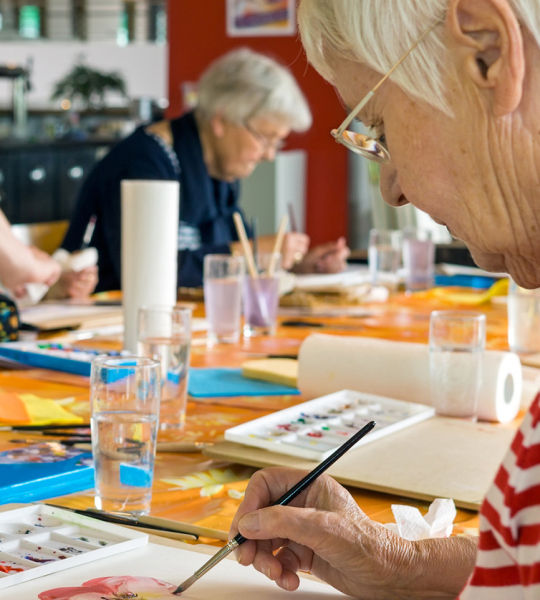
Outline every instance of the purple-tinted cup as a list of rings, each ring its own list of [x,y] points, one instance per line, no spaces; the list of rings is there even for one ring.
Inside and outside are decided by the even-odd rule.
[[[434,286],[434,271],[435,247],[429,231],[414,231],[405,233],[403,241],[403,260],[405,283],[407,291],[417,291],[429,289]]]
[[[279,279],[280,255],[260,254],[257,258],[259,273],[258,277],[245,276],[243,288],[244,325],[243,332],[246,337],[251,337],[259,335],[271,335],[275,333],[277,313],[279,301]],[[273,266],[270,270],[270,265],[273,257]]]
[[[237,256],[208,254],[204,258],[204,294],[205,312],[208,323],[208,332],[207,341],[210,346],[219,343],[237,343],[240,337],[241,327],[241,310],[242,284],[245,266],[243,257]]]

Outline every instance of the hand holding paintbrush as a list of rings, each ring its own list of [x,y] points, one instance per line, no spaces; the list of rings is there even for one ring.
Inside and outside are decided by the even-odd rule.
[[[375,426],[375,422],[371,421],[346,441],[334,452],[273,503],[274,506],[279,505],[287,505],[306,489],[310,485],[323,473],[352,447]],[[178,586],[174,593],[179,594],[187,589],[200,578],[240,545],[248,540],[239,533],[231,540],[198,570],[190,577]]]

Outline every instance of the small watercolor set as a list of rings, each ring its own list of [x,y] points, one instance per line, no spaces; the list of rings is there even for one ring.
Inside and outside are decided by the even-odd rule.
[[[113,524],[100,521],[65,510],[44,505],[36,504],[0,513],[0,589],[79,565],[146,545],[149,538],[146,534]]]
[[[225,439],[246,445],[262,448],[275,452],[318,461],[323,460],[328,456],[357,431],[370,421],[376,421],[376,427],[364,438],[358,442],[355,448],[434,416],[434,408],[427,406],[349,390],[342,390],[274,413],[248,422],[225,431]]]
[[[90,376],[91,361],[99,355],[120,356],[124,352],[105,350],[99,350],[92,348],[84,348],[76,346],[45,341],[41,342],[21,342],[0,343],[0,356],[12,360],[34,367],[56,370],[81,375]]]

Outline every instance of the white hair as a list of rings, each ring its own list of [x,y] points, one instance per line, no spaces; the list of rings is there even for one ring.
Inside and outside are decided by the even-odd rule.
[[[301,37],[309,60],[324,78],[332,82],[332,70],[327,60],[327,50],[341,57],[360,62],[381,73],[385,73],[433,24],[444,20],[449,0],[301,0],[298,15]],[[444,43],[442,26],[436,28],[425,37],[390,78],[410,95],[421,99],[447,113],[452,113],[445,99],[444,78],[446,47]],[[509,0],[519,21],[528,29],[540,46],[540,0]]]
[[[256,116],[273,117],[284,121],[293,131],[305,131],[311,126],[312,118],[307,101],[290,71],[269,57],[245,48],[232,51],[219,58],[208,67],[199,80],[197,93],[198,97],[196,112],[202,120],[208,120],[216,114],[220,114],[229,121],[240,124]]]

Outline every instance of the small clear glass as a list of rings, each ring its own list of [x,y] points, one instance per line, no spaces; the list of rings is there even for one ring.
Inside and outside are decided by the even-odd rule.
[[[508,296],[508,342],[511,351],[524,354],[535,353],[540,352],[540,288],[532,289],[526,289],[519,286],[512,280],[510,280]]]
[[[95,470],[95,506],[100,509],[113,512],[131,512],[137,514],[144,514],[150,511],[154,465],[159,416],[161,384],[161,370],[159,361],[145,357],[98,357],[92,362],[90,385],[92,448]]]
[[[161,398],[159,423],[160,437],[163,432],[180,433],[183,429],[185,424],[187,400],[187,391],[190,357],[192,308],[180,306],[151,306],[139,309],[138,318],[138,354],[159,360],[161,365]]]
[[[437,414],[454,417],[476,420],[478,399],[482,380],[482,361],[486,337],[486,319],[484,314],[468,311],[432,311],[430,319],[429,342],[430,364],[430,395]]]
[[[391,292],[397,289],[399,278],[398,272],[401,264],[402,250],[402,232],[398,230],[386,230],[372,229],[369,234],[368,263],[371,282],[374,285],[381,285],[387,287]]]
[[[260,335],[274,335],[276,328],[276,323],[279,300],[279,291],[281,254],[259,253],[257,259],[258,277],[245,276],[243,290],[244,324],[243,332],[246,337],[252,337]]]
[[[241,310],[242,288],[245,269],[244,259],[240,256],[210,254],[204,257],[204,295],[205,311],[209,326],[208,331],[208,344],[213,345],[217,343],[235,343],[240,339],[241,325]]]
[[[411,292],[425,290],[433,287],[434,283],[435,248],[430,231],[424,230],[405,230],[403,237],[403,261],[405,284],[406,290]]]

